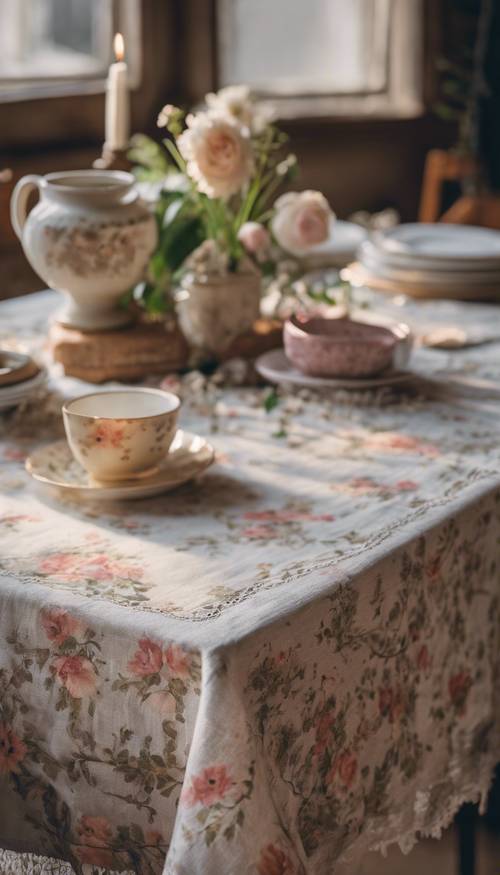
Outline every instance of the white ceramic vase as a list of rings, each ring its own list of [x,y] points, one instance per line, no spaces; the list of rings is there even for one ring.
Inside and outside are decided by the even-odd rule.
[[[260,314],[261,286],[261,278],[259,274],[252,272],[228,274],[220,277],[213,276],[202,281],[192,278],[185,281],[182,289],[177,296],[177,309],[180,326],[185,337],[192,346],[206,354],[216,357],[221,355],[237,337],[249,331]]]
[[[124,293],[140,281],[157,242],[156,219],[139,197],[132,174],[120,171],[83,170],[77,171],[25,176],[17,184],[12,195],[11,210],[12,224],[30,263],[47,285],[64,293],[68,298],[68,306],[56,317],[63,325],[89,331],[101,330],[118,327],[130,321],[130,314],[118,305]],[[28,214],[28,199],[36,188],[39,194],[39,203]]]

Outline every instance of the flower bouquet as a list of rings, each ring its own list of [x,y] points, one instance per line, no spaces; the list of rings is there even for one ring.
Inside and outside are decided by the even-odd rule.
[[[147,280],[135,290],[135,296],[152,315],[175,307],[182,330],[192,345],[214,355],[221,353],[236,337],[250,329],[259,314],[263,279],[277,281],[282,292],[300,275],[300,257],[329,237],[333,215],[323,194],[314,191],[288,192],[275,199],[280,187],[288,185],[296,173],[296,157],[286,153],[286,136],[273,123],[269,110],[256,103],[245,86],[234,86],[206,96],[206,108],[191,115],[172,105],[164,106],[157,123],[167,132],[161,146],[143,135],[134,137],[130,154],[139,179],[152,185],[160,242],[150,262]]]

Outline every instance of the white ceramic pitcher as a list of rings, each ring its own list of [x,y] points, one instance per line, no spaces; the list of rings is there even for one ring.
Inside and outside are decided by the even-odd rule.
[[[64,293],[69,297],[68,306],[57,317],[62,324],[89,331],[118,327],[130,321],[130,315],[119,304],[121,297],[141,279],[157,241],[156,219],[139,197],[132,174],[120,171],[83,170],[54,173],[43,176],[31,175],[23,177],[14,188],[11,204],[11,221],[29,262],[47,285]],[[39,194],[39,203],[28,214],[28,203],[31,193],[37,189]]]

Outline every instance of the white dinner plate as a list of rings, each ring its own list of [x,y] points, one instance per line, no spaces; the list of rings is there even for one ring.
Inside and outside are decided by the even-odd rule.
[[[410,371],[396,371],[391,369],[376,377],[356,378],[340,378],[316,377],[302,373],[291,364],[286,355],[284,349],[280,348],[261,355],[256,361],[255,366],[258,372],[268,381],[278,384],[291,384],[307,388],[325,388],[336,389],[361,390],[384,387],[407,382],[412,379],[413,375]]]
[[[474,270],[464,270],[456,261],[453,269],[449,267],[439,269],[426,267],[422,265],[418,267],[401,262],[396,264],[378,253],[374,248],[365,243],[359,250],[360,263],[374,275],[390,280],[423,284],[450,286],[470,286],[471,282],[477,285],[492,284],[500,284],[500,267],[496,269],[479,270],[476,265]]]
[[[500,231],[480,227],[439,223],[434,224],[422,223],[408,223],[372,235],[372,242],[379,251],[389,256],[403,258],[406,265],[432,267],[457,266],[457,261],[466,268],[494,269],[500,267]]]
[[[179,430],[176,435],[168,453],[156,472],[148,478],[107,483],[95,481],[74,458],[66,441],[62,440],[43,447],[33,453],[26,461],[26,468],[33,478],[49,487],[60,489],[96,500],[130,500],[151,497],[171,490],[191,480],[200,474],[214,462],[214,449],[203,437]]]
[[[494,283],[500,280],[500,262],[494,263],[488,262],[484,264],[476,259],[468,260],[446,259],[428,259],[396,253],[387,252],[377,247],[373,241],[366,241],[358,248],[358,258],[368,269],[387,275],[391,272],[410,273],[418,274],[419,278],[423,276],[428,277],[436,282],[452,282],[458,280],[463,283],[470,282]]]

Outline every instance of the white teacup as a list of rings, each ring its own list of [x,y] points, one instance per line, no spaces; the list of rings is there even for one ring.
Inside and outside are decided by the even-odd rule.
[[[85,395],[67,402],[62,409],[65,429],[70,448],[75,457],[91,476],[100,481],[114,481],[147,476],[153,473],[168,451],[176,432],[178,412],[181,402],[176,395],[159,389],[130,388],[105,391]]]

